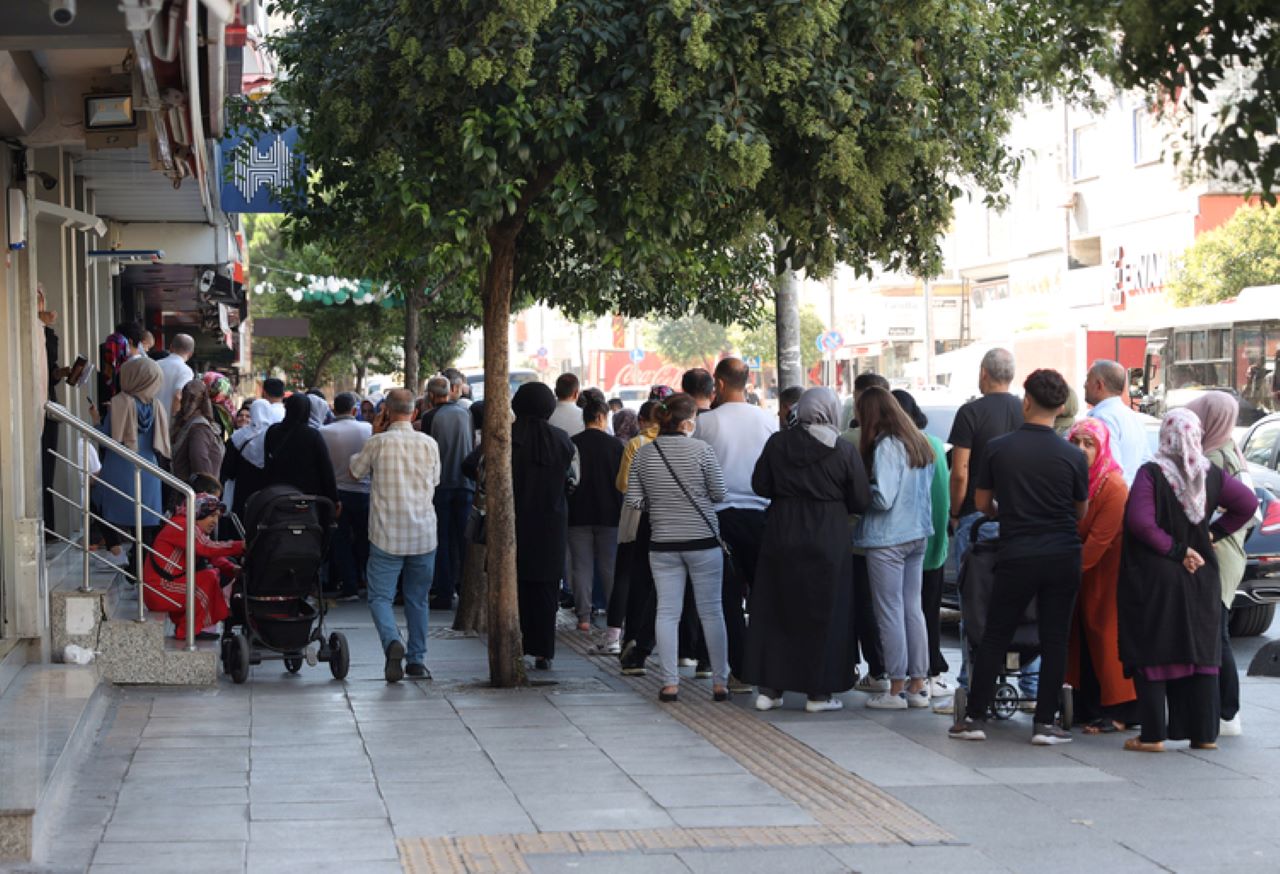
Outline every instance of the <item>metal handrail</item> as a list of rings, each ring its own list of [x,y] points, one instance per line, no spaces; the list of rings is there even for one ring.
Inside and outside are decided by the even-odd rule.
[[[182,495],[186,505],[185,549],[186,553],[185,571],[186,595],[185,618],[187,649],[196,651],[195,607],[196,603],[195,570],[196,559],[195,546],[195,491],[191,486],[126,447],[77,417],[60,404],[50,401],[45,403],[45,412],[48,417],[67,426],[82,438],[91,441],[126,461],[133,470],[135,518],[134,554],[135,562],[134,577],[139,587],[139,620],[145,620],[146,610],[143,589],[149,588],[169,600],[167,596],[145,583],[143,572],[144,556],[151,548],[143,542],[141,476],[145,471]],[[84,585],[88,584],[90,560],[90,522],[95,517],[90,508],[90,489],[94,481],[102,481],[76,464],[71,464],[82,473],[83,482],[82,505],[82,541]]]

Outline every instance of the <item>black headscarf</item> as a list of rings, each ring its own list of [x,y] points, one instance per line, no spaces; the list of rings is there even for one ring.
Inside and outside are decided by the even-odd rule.
[[[551,389],[542,382],[524,383],[517,391],[512,400],[512,409],[516,417],[512,427],[512,437],[513,449],[531,463],[539,466],[559,464],[564,461],[553,429],[548,420],[556,408],[556,398]]]
[[[898,389],[890,392],[903,410],[918,428],[922,430],[927,426],[928,420],[927,416],[920,408],[912,395],[904,390]]]
[[[296,392],[284,401],[285,416],[281,422],[270,427],[265,438],[266,453],[268,462],[280,454],[291,441],[291,439],[298,430],[308,428],[312,409],[310,396]]]

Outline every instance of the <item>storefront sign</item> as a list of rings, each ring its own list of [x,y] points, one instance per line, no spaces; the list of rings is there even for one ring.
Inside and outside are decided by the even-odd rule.
[[[1131,299],[1148,295],[1163,295],[1172,257],[1169,252],[1152,250],[1144,251],[1133,250],[1127,251],[1124,246],[1117,246],[1110,257],[1113,272],[1112,285],[1109,296],[1112,307],[1118,311],[1124,310]]]
[[[595,353],[594,381],[608,393],[620,387],[663,385],[678,387],[685,368],[665,363],[659,356],[647,352],[639,362],[633,361],[630,352],[625,350],[600,350]]]
[[[305,173],[305,163],[301,154],[296,151],[298,133],[295,127],[280,133],[269,133],[259,136],[253,144],[242,148],[245,137],[243,133],[234,133],[222,142],[220,151],[223,167],[230,170],[224,173],[221,191],[221,207],[227,213],[278,213],[286,210],[279,198],[280,191],[300,185]]]

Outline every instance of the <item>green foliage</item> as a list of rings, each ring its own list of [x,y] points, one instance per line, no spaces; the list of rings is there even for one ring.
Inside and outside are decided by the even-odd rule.
[[[776,364],[777,347],[774,323],[775,316],[773,306],[768,306],[761,314],[761,323],[753,328],[736,328],[736,345],[744,356],[760,356],[764,362]],[[800,346],[802,367],[807,371],[823,358],[816,345],[817,338],[827,330],[826,322],[811,305],[800,308]]]
[[[724,326],[697,314],[660,322],[651,333],[650,341],[658,353],[667,361],[684,366],[700,366],[710,370],[719,356],[730,348],[729,332]]]
[[[1198,237],[1193,245],[1186,251],[1183,262],[1170,283],[1171,294],[1179,306],[1215,303],[1235,297],[1245,287],[1280,284],[1280,209],[1247,206],[1241,208],[1223,225]]]

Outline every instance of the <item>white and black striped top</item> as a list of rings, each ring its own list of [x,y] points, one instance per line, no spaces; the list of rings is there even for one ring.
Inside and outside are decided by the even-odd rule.
[[[630,469],[626,501],[628,505],[648,512],[652,532],[651,549],[655,551],[675,551],[716,548],[719,531],[714,504],[724,499],[726,491],[723,473],[714,451],[707,443],[681,435],[666,434],[638,450]],[[661,447],[662,453],[688,492],[688,498],[673,478],[656,447]],[[690,496],[698,504],[696,510],[690,501]]]

